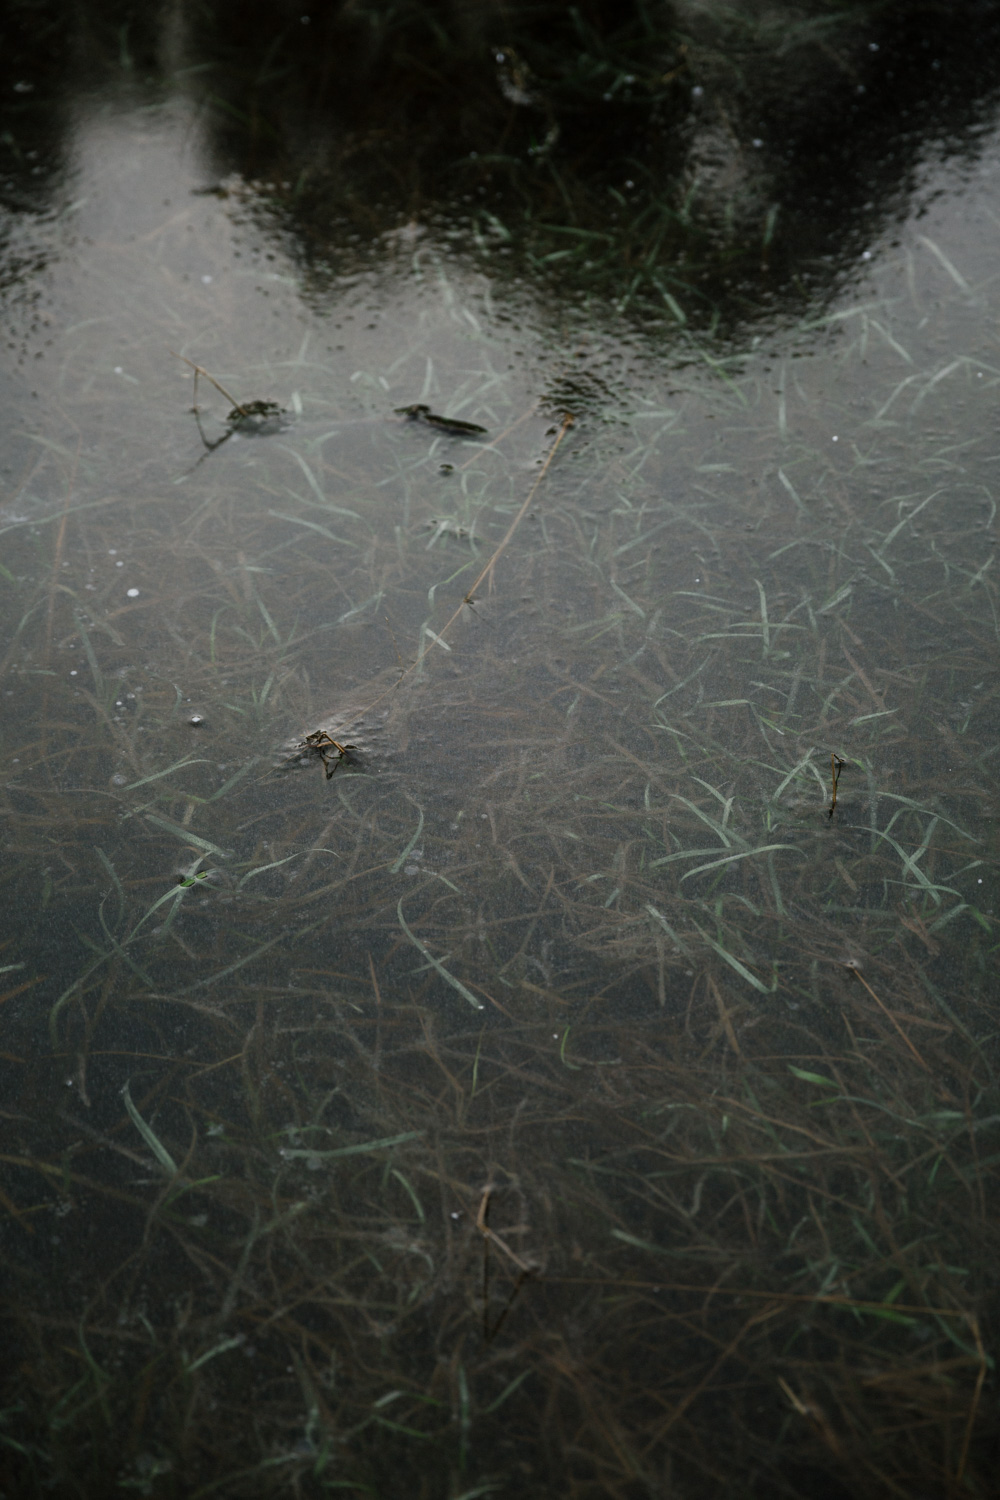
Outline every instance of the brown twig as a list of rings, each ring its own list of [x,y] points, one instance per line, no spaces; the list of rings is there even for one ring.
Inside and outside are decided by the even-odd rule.
[[[44,652],[46,667],[51,665],[50,658],[52,650],[56,601],[71,503],[76,481],[82,443],[82,436],[77,429],[77,441],[70,474],[66,487],[64,504],[56,539],[50,580]],[[43,687],[41,717],[41,738],[43,754],[47,753],[49,717],[48,712],[49,689],[47,681]]]
[[[895,1029],[918,1063],[927,1073],[931,1070],[894,1017],[874,991],[861,972],[857,962],[851,961],[845,965],[860,981]]]
[[[574,424],[575,419],[568,412],[564,417],[558,434],[525,500],[503,538],[453,614],[439,631],[434,633],[433,644],[441,643],[444,637],[466,607],[473,604],[475,590],[487,576],[491,575],[496,563],[510,541],[531,504],[548,470],[565,435]],[[396,684],[367,705],[363,712],[367,713],[395,691],[404,678],[414,671],[432,651],[433,645],[423,647],[409,667],[404,670]]]
[[[492,584],[492,574],[496,563],[517,530],[553,460],[562,440],[576,420],[568,412],[564,417],[558,434],[530,491],[499,545],[464,597],[463,604],[471,603],[476,590],[482,581],[489,576]],[[460,608],[444,628],[446,631],[460,612]]]
[[[199,375],[203,376],[232,404],[233,408],[237,410],[244,416],[250,415],[246,407],[235,398],[220,382],[201,366],[175,351],[168,349],[171,354],[180,359],[195,371],[195,405],[197,405],[197,380]]]
[[[482,444],[473,455],[463,464],[458,466],[456,472],[461,473],[473,463],[479,460],[482,451],[496,447],[534,413],[537,408],[533,405],[518,418],[488,443]]]
[[[490,1201],[493,1191],[492,1186],[487,1186],[484,1190],[476,1222],[476,1227],[486,1240],[498,1246],[525,1275],[533,1274],[535,1268],[523,1260],[508,1246],[504,1240],[489,1227],[487,1221]]]

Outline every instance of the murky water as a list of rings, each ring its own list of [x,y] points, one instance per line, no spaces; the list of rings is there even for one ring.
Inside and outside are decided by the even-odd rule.
[[[987,98],[945,136],[900,137],[910,178],[889,211],[853,222],[837,259],[780,240],[766,210],[756,276],[710,317],[682,279],[642,286],[624,267],[552,281],[559,263],[460,216],[373,222],[373,241],[286,202],[293,180],[257,181],[218,127],[220,99],[196,87],[193,31],[179,9],[165,12],[155,82],[129,29],[100,34],[122,77],[63,91],[52,139],[13,87],[1,282],[8,353],[0,498],[4,864],[4,1232],[10,1382],[0,1417],[4,1493],[195,1495],[988,1495],[994,1406],[995,1274],[998,638],[995,406],[1000,378],[994,257],[1000,128]],[[559,158],[555,116],[536,105],[535,156]],[[416,404],[486,431],[464,434],[399,412]],[[508,48],[501,97],[537,87]],[[263,400],[281,409],[262,429],[229,413]],[[766,290],[772,242],[784,268],[780,296]]]

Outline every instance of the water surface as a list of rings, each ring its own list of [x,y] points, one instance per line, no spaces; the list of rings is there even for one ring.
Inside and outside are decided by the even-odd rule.
[[[286,212],[292,178],[263,182],[243,170],[177,57],[174,72],[71,92],[34,201],[29,166],[5,212],[3,277],[8,348],[2,478],[5,1156],[3,1249],[16,1368],[0,1426],[10,1494],[327,1494],[414,1495],[987,1495],[993,1399],[998,690],[995,478],[997,123],[987,103],[951,137],[911,141],[908,193],[825,266],[808,243],[784,245],[788,293],[704,309],[705,289],[632,320],[624,274],[613,297],[471,242],[466,220],[414,216],[358,249],[353,229]],[[287,416],[260,435],[227,420],[233,404],[266,400]],[[396,414],[414,403],[488,430],[466,438]]]

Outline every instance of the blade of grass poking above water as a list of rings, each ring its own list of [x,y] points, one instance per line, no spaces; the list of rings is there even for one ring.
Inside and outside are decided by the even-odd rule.
[[[484,1006],[457,978],[449,973],[438,959],[433,956],[408,927],[402,912],[402,903],[401,898],[397,906],[398,919],[405,935],[429,963],[449,985],[453,988],[475,1009],[483,1010]]]

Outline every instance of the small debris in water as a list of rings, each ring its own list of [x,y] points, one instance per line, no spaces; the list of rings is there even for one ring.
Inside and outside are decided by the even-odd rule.
[[[316,730],[308,735],[294,747],[292,754],[299,764],[307,763],[310,755],[317,755],[322,762],[327,780],[331,779],[340,765],[344,763],[350,764],[352,760],[351,752],[356,750],[356,745],[343,743],[335,739],[325,730]]]
[[[292,418],[289,413],[275,402],[264,400],[257,400],[233,407],[226,419],[231,431],[243,435],[267,435],[282,431],[291,425]]]
[[[395,414],[403,416],[412,421],[420,421],[448,435],[455,436],[473,437],[485,435],[488,429],[475,424],[435,414],[426,404],[416,403],[395,409]]]

